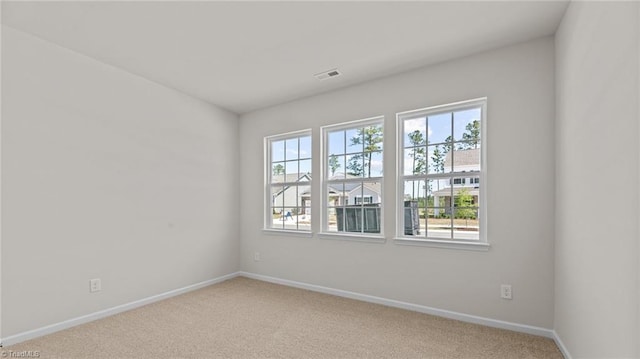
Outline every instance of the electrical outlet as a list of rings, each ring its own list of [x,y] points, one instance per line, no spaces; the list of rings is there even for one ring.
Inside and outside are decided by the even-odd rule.
[[[261,259],[260,252],[254,252],[254,261],[260,261]]]
[[[512,298],[512,286],[507,284],[502,284],[501,287],[501,298],[511,300]]]
[[[90,293],[102,291],[101,290],[101,281],[98,277],[98,279],[91,279],[90,282]]]

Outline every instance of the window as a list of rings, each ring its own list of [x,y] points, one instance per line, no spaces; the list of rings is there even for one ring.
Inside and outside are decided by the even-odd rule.
[[[270,229],[301,231],[311,231],[311,190],[312,176],[311,171],[312,165],[311,130],[269,137],[265,138],[265,144],[267,156],[266,191],[266,199],[265,228]]]
[[[484,222],[485,204],[480,177],[484,176],[483,167],[484,136],[482,129],[485,122],[486,99],[479,99],[398,114],[399,173],[398,188],[398,237],[407,239],[431,241],[474,242],[485,242]]]
[[[324,127],[322,131],[324,144],[323,160],[324,172],[323,197],[323,233],[345,233],[359,235],[370,235],[379,237],[382,227],[383,136],[383,117],[378,117],[337,125]]]
[[[357,195],[359,196],[355,196],[355,204],[369,204],[373,203],[373,196],[361,196]]]

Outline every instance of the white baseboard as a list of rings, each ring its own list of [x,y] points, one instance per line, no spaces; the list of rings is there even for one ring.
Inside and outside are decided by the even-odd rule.
[[[481,325],[535,335],[555,339],[557,337],[553,330],[544,328],[515,323],[498,320],[477,316],[445,310],[389,299],[363,294],[294,281],[283,279],[247,272],[239,272],[240,276],[272,283],[284,285],[348,298],[418,312]]]
[[[556,331],[554,329],[553,332],[553,338],[556,344],[560,350],[565,359],[572,359],[572,357]]]
[[[7,346],[12,345],[82,324],[113,315],[192,291],[230,279],[240,276],[272,283],[284,285],[347,298],[413,311],[486,326],[546,337],[554,339],[566,359],[572,359],[568,351],[555,331],[548,329],[503,321],[450,311],[389,299],[337,289],[299,282],[247,272],[237,272],[177,289],[114,307],[36,329],[17,334],[0,339],[0,345]]]
[[[16,334],[0,339],[0,345],[7,346],[49,334],[75,326],[113,315],[133,309],[162,300],[192,291],[236,277],[240,275],[240,272],[237,272],[198,283],[170,291],[103,310],[36,329]]]

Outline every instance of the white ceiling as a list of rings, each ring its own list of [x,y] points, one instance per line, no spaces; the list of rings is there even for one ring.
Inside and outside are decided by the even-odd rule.
[[[462,2],[174,2],[2,2],[2,23],[199,98],[237,113],[243,113],[430,64],[554,33],[566,9],[568,1]],[[341,70],[343,76],[320,82],[312,74],[336,67]]]

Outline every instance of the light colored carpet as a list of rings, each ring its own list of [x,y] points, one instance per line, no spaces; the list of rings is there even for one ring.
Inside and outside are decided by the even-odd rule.
[[[2,349],[16,352],[28,350],[41,352],[41,358],[562,358],[560,351],[550,339],[451,320],[428,315],[239,277],[189,293]]]

